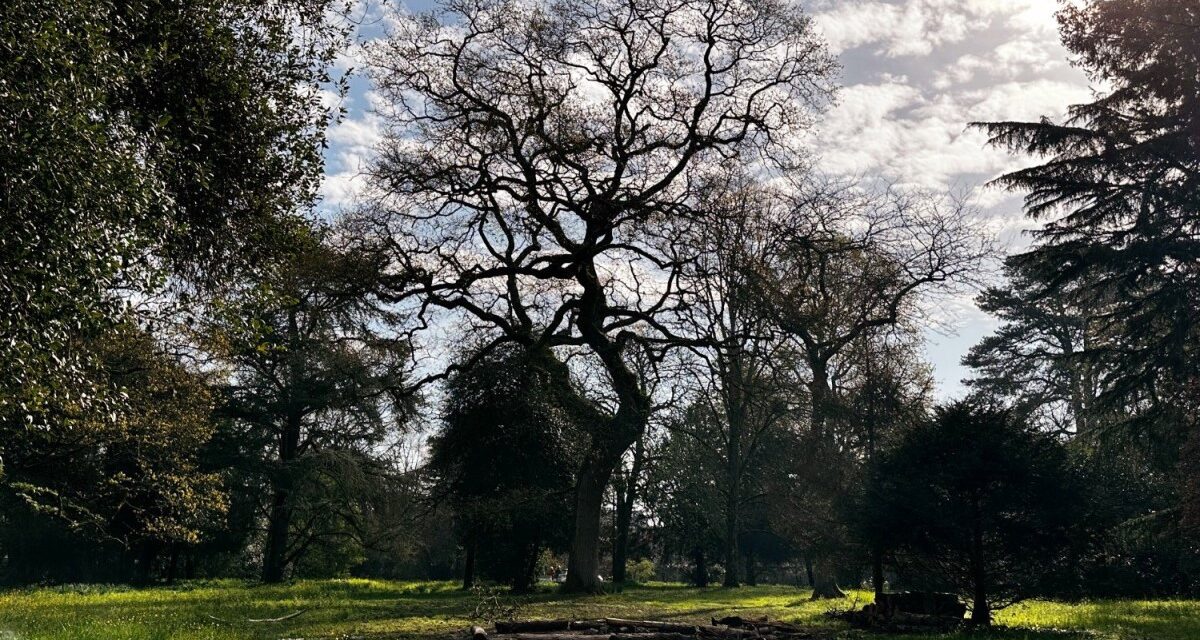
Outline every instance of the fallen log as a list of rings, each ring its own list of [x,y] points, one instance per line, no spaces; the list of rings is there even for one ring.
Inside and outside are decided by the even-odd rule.
[[[580,640],[584,635],[580,633],[514,633],[516,634],[500,635],[494,636],[493,640]],[[602,638],[602,636],[597,636],[589,635],[588,638]]]
[[[657,633],[615,633],[609,636],[607,640],[696,640],[696,636],[692,634],[663,632]]]
[[[653,621],[645,621],[631,620],[616,618],[607,618],[603,620],[610,628],[635,628],[654,629],[659,631],[681,633],[693,635],[697,632],[697,626],[688,624]]]
[[[500,634],[533,633],[539,633],[570,630],[571,620],[535,620],[533,621],[495,621],[495,626],[496,632]]]
[[[583,630],[606,630],[608,626],[604,620],[577,620],[556,619],[552,620],[512,621],[498,621],[494,623],[497,633],[502,634],[535,633],[542,633],[560,631]]]
[[[473,640],[488,640],[488,636],[486,630],[478,626],[473,626],[468,628],[468,636]]]
[[[585,639],[596,640],[696,640],[697,636],[683,633],[665,632],[596,633],[595,630],[582,630],[578,633],[525,633],[495,635],[490,640],[581,640]]]

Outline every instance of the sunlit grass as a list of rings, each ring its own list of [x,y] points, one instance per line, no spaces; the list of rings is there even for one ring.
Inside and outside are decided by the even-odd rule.
[[[445,582],[398,582],[365,580],[301,581],[284,586],[261,586],[234,581],[193,582],[173,587],[134,589],[120,587],[72,586],[0,592],[0,639],[233,640],[293,638],[446,638],[460,636],[476,599]],[[830,622],[822,615],[832,607],[844,608],[870,602],[870,593],[853,591],[849,600],[834,603],[809,601],[807,591],[781,586],[694,589],[671,585],[652,585],[601,596],[565,597],[549,589],[522,599],[522,618],[569,618],[614,617],[697,621],[728,614],[757,615],[826,628],[832,637],[852,635],[841,626]],[[966,633],[915,637],[1032,640],[1078,636],[1053,630],[1084,632],[1096,640],[1200,640],[1200,601],[1108,601],[1073,604],[1033,601],[1000,613],[999,622],[1016,628],[980,634]],[[303,609],[302,616],[279,623],[246,623],[247,618],[276,618]]]

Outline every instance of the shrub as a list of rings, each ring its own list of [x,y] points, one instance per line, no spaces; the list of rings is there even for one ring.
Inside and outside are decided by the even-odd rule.
[[[626,563],[626,577],[628,581],[639,584],[647,582],[653,579],[656,573],[656,567],[653,561],[644,558],[637,561],[629,560]]]

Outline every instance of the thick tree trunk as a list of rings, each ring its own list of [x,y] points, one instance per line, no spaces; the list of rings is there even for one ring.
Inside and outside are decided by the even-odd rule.
[[[813,379],[810,385],[812,420],[814,432],[814,441],[821,455],[826,457],[830,465],[837,465],[834,455],[837,450],[832,424],[835,410],[835,399],[830,385],[827,367],[827,361],[810,356]],[[830,560],[818,560],[812,565],[813,587],[812,600],[844,598],[848,595],[841,589],[837,582],[837,569]],[[838,481],[832,476],[825,484],[828,491],[833,495],[837,495]]]
[[[575,520],[568,562],[568,574],[563,589],[569,592],[596,592],[601,590],[599,547],[604,492],[614,470],[626,451],[642,436],[651,411],[651,404],[638,376],[626,363],[622,343],[607,335],[604,328],[608,313],[605,289],[594,265],[589,263],[581,265],[577,276],[583,292],[579,299],[575,324],[587,345],[593,349],[609,375],[612,389],[618,400],[618,408],[612,419],[591,434],[591,443],[576,478],[575,497]]]
[[[616,461],[600,452],[592,451],[588,455],[576,477],[575,498],[575,515],[574,528],[568,562],[568,573],[563,587],[564,591],[593,593],[601,590],[599,546],[604,491]]]
[[[988,599],[986,573],[984,557],[982,511],[978,500],[975,500],[971,550],[971,567],[973,586],[973,597],[971,621],[971,625],[986,627],[991,625],[990,606]]]
[[[150,584],[153,578],[153,569],[158,556],[158,543],[149,540],[142,543],[137,563],[136,582],[142,585],[146,585]]]
[[[272,478],[272,497],[262,571],[262,582],[267,583],[277,583],[283,581],[286,573],[288,537],[291,522],[292,510],[290,499],[290,465],[295,460],[298,450],[301,430],[301,420],[299,416],[293,415],[288,418],[284,431],[280,434],[279,451],[279,466]]]
[[[473,536],[469,538],[465,547],[465,554],[463,573],[463,590],[471,590],[475,585],[475,576],[476,554],[477,544]]]
[[[875,602],[880,602],[884,593],[884,586],[883,557],[882,552],[876,544],[872,550],[872,584],[874,591]]]
[[[836,573],[831,566],[827,566],[825,562],[816,562],[814,565],[814,578],[813,591],[811,596],[811,600],[848,598],[848,596],[840,587],[837,582]]]
[[[540,545],[535,544],[525,549],[524,563],[521,569],[521,572],[514,582],[512,589],[514,593],[521,594],[530,593],[536,583],[536,569],[541,550]]]
[[[727,510],[725,526],[724,553],[725,573],[722,586],[731,588],[740,586],[738,574],[738,534],[739,526],[738,509],[739,505],[737,500],[735,487],[730,487],[730,493],[727,503]]]
[[[284,579],[287,538],[288,530],[290,526],[290,509],[287,492],[282,489],[276,489],[273,493],[271,511],[268,522],[267,538],[262,571],[262,583],[279,583]]]
[[[165,582],[169,585],[175,583],[177,576],[180,553],[180,545],[177,541],[170,545],[170,549],[165,578]]]
[[[709,580],[709,575],[706,555],[703,549],[699,548],[695,548],[692,553],[692,557],[694,565],[694,572],[692,578],[693,585],[697,587],[707,587]]]

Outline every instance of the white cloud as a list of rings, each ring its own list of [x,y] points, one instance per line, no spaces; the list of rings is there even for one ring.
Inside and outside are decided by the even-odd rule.
[[[1051,0],[908,0],[901,2],[886,2],[879,0],[821,0],[811,3],[816,23],[828,40],[833,50],[838,52],[869,45],[873,50],[890,57],[928,55],[941,45],[965,41],[971,34],[987,29],[998,21],[1033,21],[1036,17],[1031,7],[1039,3],[1046,4]]]

